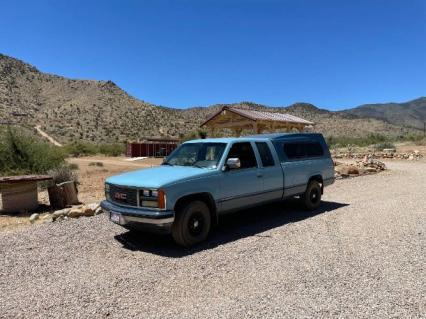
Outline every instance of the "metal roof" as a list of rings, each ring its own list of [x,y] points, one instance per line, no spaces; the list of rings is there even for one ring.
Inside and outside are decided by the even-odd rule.
[[[201,126],[205,125],[208,122],[220,114],[225,110],[227,110],[234,113],[253,121],[270,121],[292,123],[308,125],[314,125],[315,123],[309,121],[299,117],[293,115],[282,113],[273,112],[265,111],[260,111],[245,109],[238,108],[229,106],[224,106],[221,110],[217,112],[207,119]]]
[[[313,125],[314,123],[298,117],[288,114],[263,111],[250,110],[231,107],[226,107],[226,109],[253,120],[266,120],[270,121],[289,122]]]
[[[295,138],[303,138],[316,137],[322,135],[319,133],[272,133],[268,134],[260,134],[252,135],[237,137],[226,137],[214,138],[198,139],[190,140],[183,143],[229,143],[235,141],[241,142],[248,141],[254,141],[275,140]]]

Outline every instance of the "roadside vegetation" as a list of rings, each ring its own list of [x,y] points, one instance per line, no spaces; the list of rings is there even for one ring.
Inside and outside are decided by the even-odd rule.
[[[65,153],[69,156],[75,157],[88,156],[92,155],[101,154],[107,156],[119,156],[125,153],[125,147],[124,143],[102,144],[96,144],[87,142],[79,141],[74,141],[65,145],[64,148]]]
[[[329,136],[325,139],[327,143],[330,148],[337,148],[342,147],[353,146],[362,147],[373,146],[375,150],[380,151],[387,148],[395,148],[395,143],[407,142],[411,142],[417,145],[426,145],[426,138],[422,135],[409,135],[394,137],[390,137],[379,134],[370,134],[365,137],[341,137]]]
[[[66,155],[61,149],[46,142],[27,131],[20,128],[8,128],[0,132],[0,176],[30,174],[43,174],[51,170],[65,165],[65,159]]]

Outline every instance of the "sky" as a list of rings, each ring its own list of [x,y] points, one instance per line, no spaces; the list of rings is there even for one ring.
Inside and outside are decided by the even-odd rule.
[[[308,102],[320,107],[335,110],[352,107],[365,103],[388,102],[402,102],[426,95],[426,1],[422,0],[263,0],[177,0],[173,1],[113,0],[62,0],[0,0],[0,53],[18,58],[35,66],[41,71],[78,79],[111,80],[135,97],[154,104],[179,108],[248,101],[274,106],[286,106],[296,102]]]

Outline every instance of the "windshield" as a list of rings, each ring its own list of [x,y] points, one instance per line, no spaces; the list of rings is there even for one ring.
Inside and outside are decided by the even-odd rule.
[[[163,164],[164,165],[191,166],[203,168],[216,168],[226,146],[226,143],[186,143],[177,148],[165,161]]]

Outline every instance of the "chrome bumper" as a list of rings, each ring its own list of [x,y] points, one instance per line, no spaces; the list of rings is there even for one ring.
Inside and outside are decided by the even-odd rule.
[[[103,211],[108,214],[108,218],[112,212],[120,214],[120,220],[118,224],[124,226],[137,223],[138,224],[145,224],[162,227],[169,226],[173,223],[174,219],[174,211],[166,210],[168,211],[162,211],[148,210],[140,208],[123,207],[104,200],[100,205]]]

